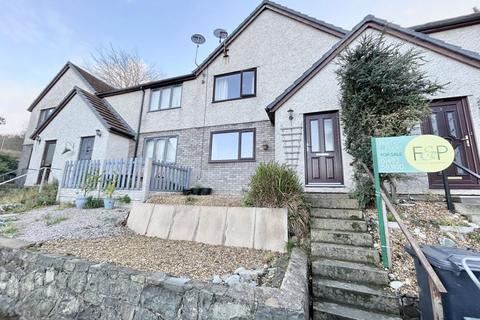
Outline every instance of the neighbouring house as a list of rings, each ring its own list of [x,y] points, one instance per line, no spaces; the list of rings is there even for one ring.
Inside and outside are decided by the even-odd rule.
[[[480,90],[480,13],[407,28],[399,26],[369,15],[350,31],[340,28],[269,1],[263,1],[192,73],[116,90],[69,61],[28,108],[31,113],[20,168],[30,168],[25,185],[35,185],[41,178],[40,167],[49,167],[47,179],[62,179],[65,161],[138,157],[192,168],[190,183],[211,187],[216,194],[237,194],[247,187],[250,176],[258,163],[272,161],[283,162],[297,171],[308,192],[347,192],[353,188],[350,156],[344,151],[342,129],[339,122],[340,94],[335,72],[338,55],[349,46],[354,46],[362,35],[371,33],[384,34],[388,42],[398,42],[420,50],[427,60],[423,67],[431,78],[447,84],[443,91],[432,98],[432,116],[416,131],[450,137],[456,149],[456,160],[472,171],[479,172]],[[399,187],[402,193],[422,193],[440,188],[442,183],[437,175],[419,174]],[[480,183],[461,170],[449,168],[450,186],[457,192],[467,194],[480,193]]]

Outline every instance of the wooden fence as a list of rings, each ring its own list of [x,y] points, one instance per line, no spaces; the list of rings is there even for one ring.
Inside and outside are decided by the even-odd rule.
[[[142,187],[144,168],[144,160],[141,158],[131,158],[127,159],[121,159],[93,160],[84,160],[66,161],[61,184],[62,188],[70,188],[79,189],[84,186],[89,176],[94,176],[98,175],[98,180],[96,188],[104,188],[109,181],[116,181],[116,190],[140,190]]]
[[[154,161],[152,164],[152,175],[150,183],[150,191],[177,192],[181,191],[185,188],[188,188],[190,184],[191,168],[185,166],[181,166],[162,162]]]

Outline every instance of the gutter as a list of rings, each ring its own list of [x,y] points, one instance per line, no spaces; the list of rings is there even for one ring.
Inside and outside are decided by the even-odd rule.
[[[140,112],[138,122],[137,130],[135,138],[135,144],[134,153],[134,157],[137,157],[138,148],[139,144],[140,131],[144,105],[145,91],[145,90],[144,86],[140,86],[140,90],[142,90],[142,97],[141,101]]]

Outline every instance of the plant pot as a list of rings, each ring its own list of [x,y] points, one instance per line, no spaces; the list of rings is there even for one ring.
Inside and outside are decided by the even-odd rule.
[[[77,197],[75,200],[75,207],[78,209],[82,209],[84,208],[87,201],[87,197]]]
[[[200,194],[203,195],[210,195],[212,191],[212,188],[201,188]]]
[[[182,194],[186,196],[186,195],[190,195],[192,193],[191,189],[185,188],[182,190]]]
[[[104,204],[104,208],[107,209],[113,209],[115,204],[115,199],[111,198],[104,198],[103,200]]]
[[[190,191],[191,189],[191,194],[196,195],[200,195],[201,193],[202,188],[191,188]]]

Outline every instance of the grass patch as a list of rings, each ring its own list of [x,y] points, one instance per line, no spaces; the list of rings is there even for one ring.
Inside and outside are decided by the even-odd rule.
[[[43,216],[43,219],[46,225],[49,226],[58,224],[68,219],[68,218],[62,215],[56,217],[52,217],[52,216],[50,213]]]
[[[435,227],[444,226],[463,227],[467,227],[470,225],[464,221],[446,218],[440,218],[436,220],[431,220],[432,225],[437,226]]]
[[[19,189],[15,189],[9,190],[5,192],[0,195],[0,204],[19,204],[16,206],[12,206],[12,208],[7,208],[6,212],[16,213],[20,213],[47,206],[54,205],[56,202],[56,198],[58,187],[58,182],[53,183],[45,185],[42,193],[38,193],[38,187],[26,187]]]
[[[0,234],[7,237],[13,237],[19,234],[20,230],[19,228],[12,223],[10,223],[0,228]]]

